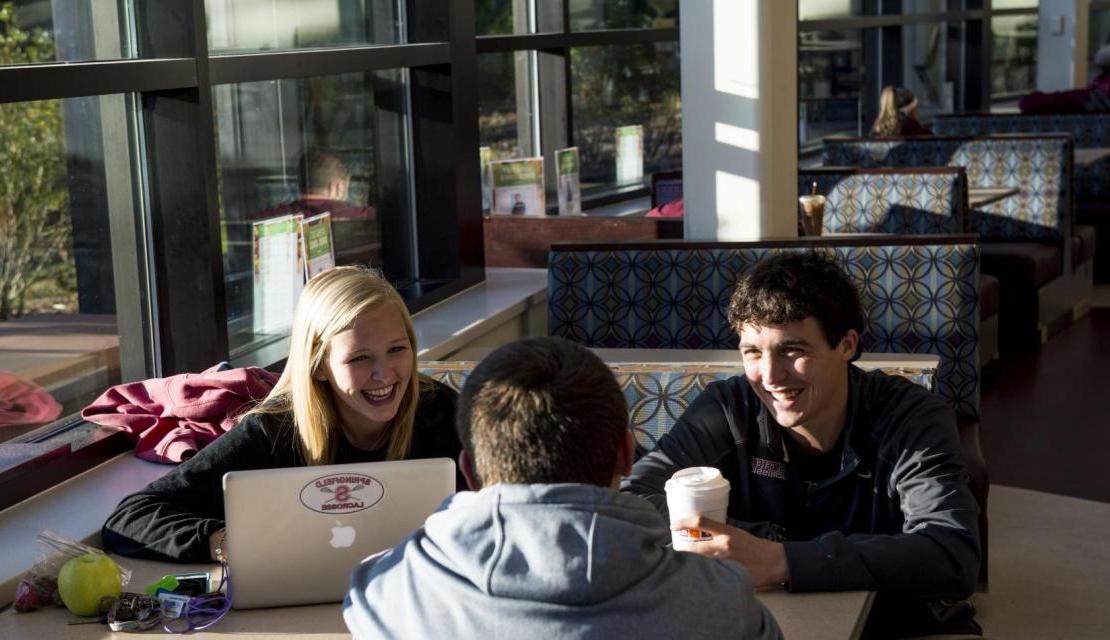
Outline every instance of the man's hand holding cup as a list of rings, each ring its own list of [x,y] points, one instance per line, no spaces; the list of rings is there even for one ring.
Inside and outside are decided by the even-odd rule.
[[[786,582],[789,577],[783,544],[761,538],[746,531],[700,515],[691,515],[672,521],[671,528],[674,532],[695,530],[702,533],[701,540],[695,544],[684,545],[681,550],[713,558],[730,559],[740,563],[748,570],[756,587],[779,585]]]

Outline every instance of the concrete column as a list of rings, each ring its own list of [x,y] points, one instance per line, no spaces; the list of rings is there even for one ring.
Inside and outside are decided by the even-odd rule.
[[[695,240],[739,240],[796,236],[797,158],[797,3],[780,0],[699,0],[680,4],[681,85],[683,116],[683,163],[685,238]]]
[[[1087,82],[1087,53],[1089,0],[1041,0],[1038,9],[1037,89],[1043,91],[1058,91],[1085,86]]]

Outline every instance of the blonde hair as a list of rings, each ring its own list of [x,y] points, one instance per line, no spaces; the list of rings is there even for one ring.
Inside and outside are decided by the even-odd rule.
[[[918,104],[912,92],[907,89],[899,88],[889,85],[883,88],[880,97],[880,111],[873,124],[871,132],[875,136],[896,136],[901,134],[903,121]]]
[[[343,438],[328,381],[317,380],[313,375],[326,359],[330,342],[335,335],[349,328],[363,312],[392,304],[401,316],[410,344],[413,374],[402,396],[397,414],[386,428],[390,431],[387,460],[403,459],[408,455],[422,379],[417,371],[417,352],[415,332],[411,317],[400,295],[380,274],[361,267],[342,266],[317,274],[308,282],[296,307],[290,339],[290,352],[284,371],[268,396],[246,415],[292,413],[299,449],[308,465],[328,464],[334,461],[338,438]]]

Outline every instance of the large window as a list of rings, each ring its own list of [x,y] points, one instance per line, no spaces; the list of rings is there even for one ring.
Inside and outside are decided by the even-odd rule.
[[[477,3],[479,135],[481,146],[490,148],[483,156],[495,160],[543,156],[549,213],[556,211],[554,151],[571,146],[578,147],[582,193],[587,209],[594,202],[644,195],[652,173],[677,169],[681,167],[681,104],[677,1],[579,0],[552,1],[526,0],[481,0]],[[618,176],[618,155],[622,155],[625,171]]]
[[[880,93],[885,86],[910,88],[918,100],[918,116],[927,126],[935,113],[963,111],[985,111],[997,106],[1004,108],[1035,88],[1037,37],[1037,0],[995,0],[987,4],[978,0],[878,0],[870,3],[857,0],[798,0],[799,22],[798,77],[800,154],[807,159],[817,156],[823,137],[834,134],[867,135],[877,114]]]
[[[474,0],[283,0],[180,2],[52,2],[48,0],[0,0],[0,329],[0,510],[129,446],[123,432],[82,422],[79,412],[111,385],[204,370],[220,362],[281,367],[295,297],[280,297],[304,284],[301,272],[291,271],[288,279],[259,277],[258,248],[291,227],[283,221],[329,214],[335,263],[368,265],[382,270],[416,311],[483,279],[478,159],[478,71],[473,28]],[[303,245],[292,244],[292,259],[303,259]]]

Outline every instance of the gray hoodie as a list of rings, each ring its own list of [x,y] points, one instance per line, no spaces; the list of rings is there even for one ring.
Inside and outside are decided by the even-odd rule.
[[[559,484],[555,485],[495,485],[477,492],[462,492],[448,499],[418,530],[396,548],[371,557],[355,568],[344,607],[345,622],[356,638],[464,638],[529,640],[577,638],[778,638],[782,636],[772,616],[754,596],[749,574],[738,564],[674,551],[666,546],[671,532],[660,514],[646,500],[591,485]]]

